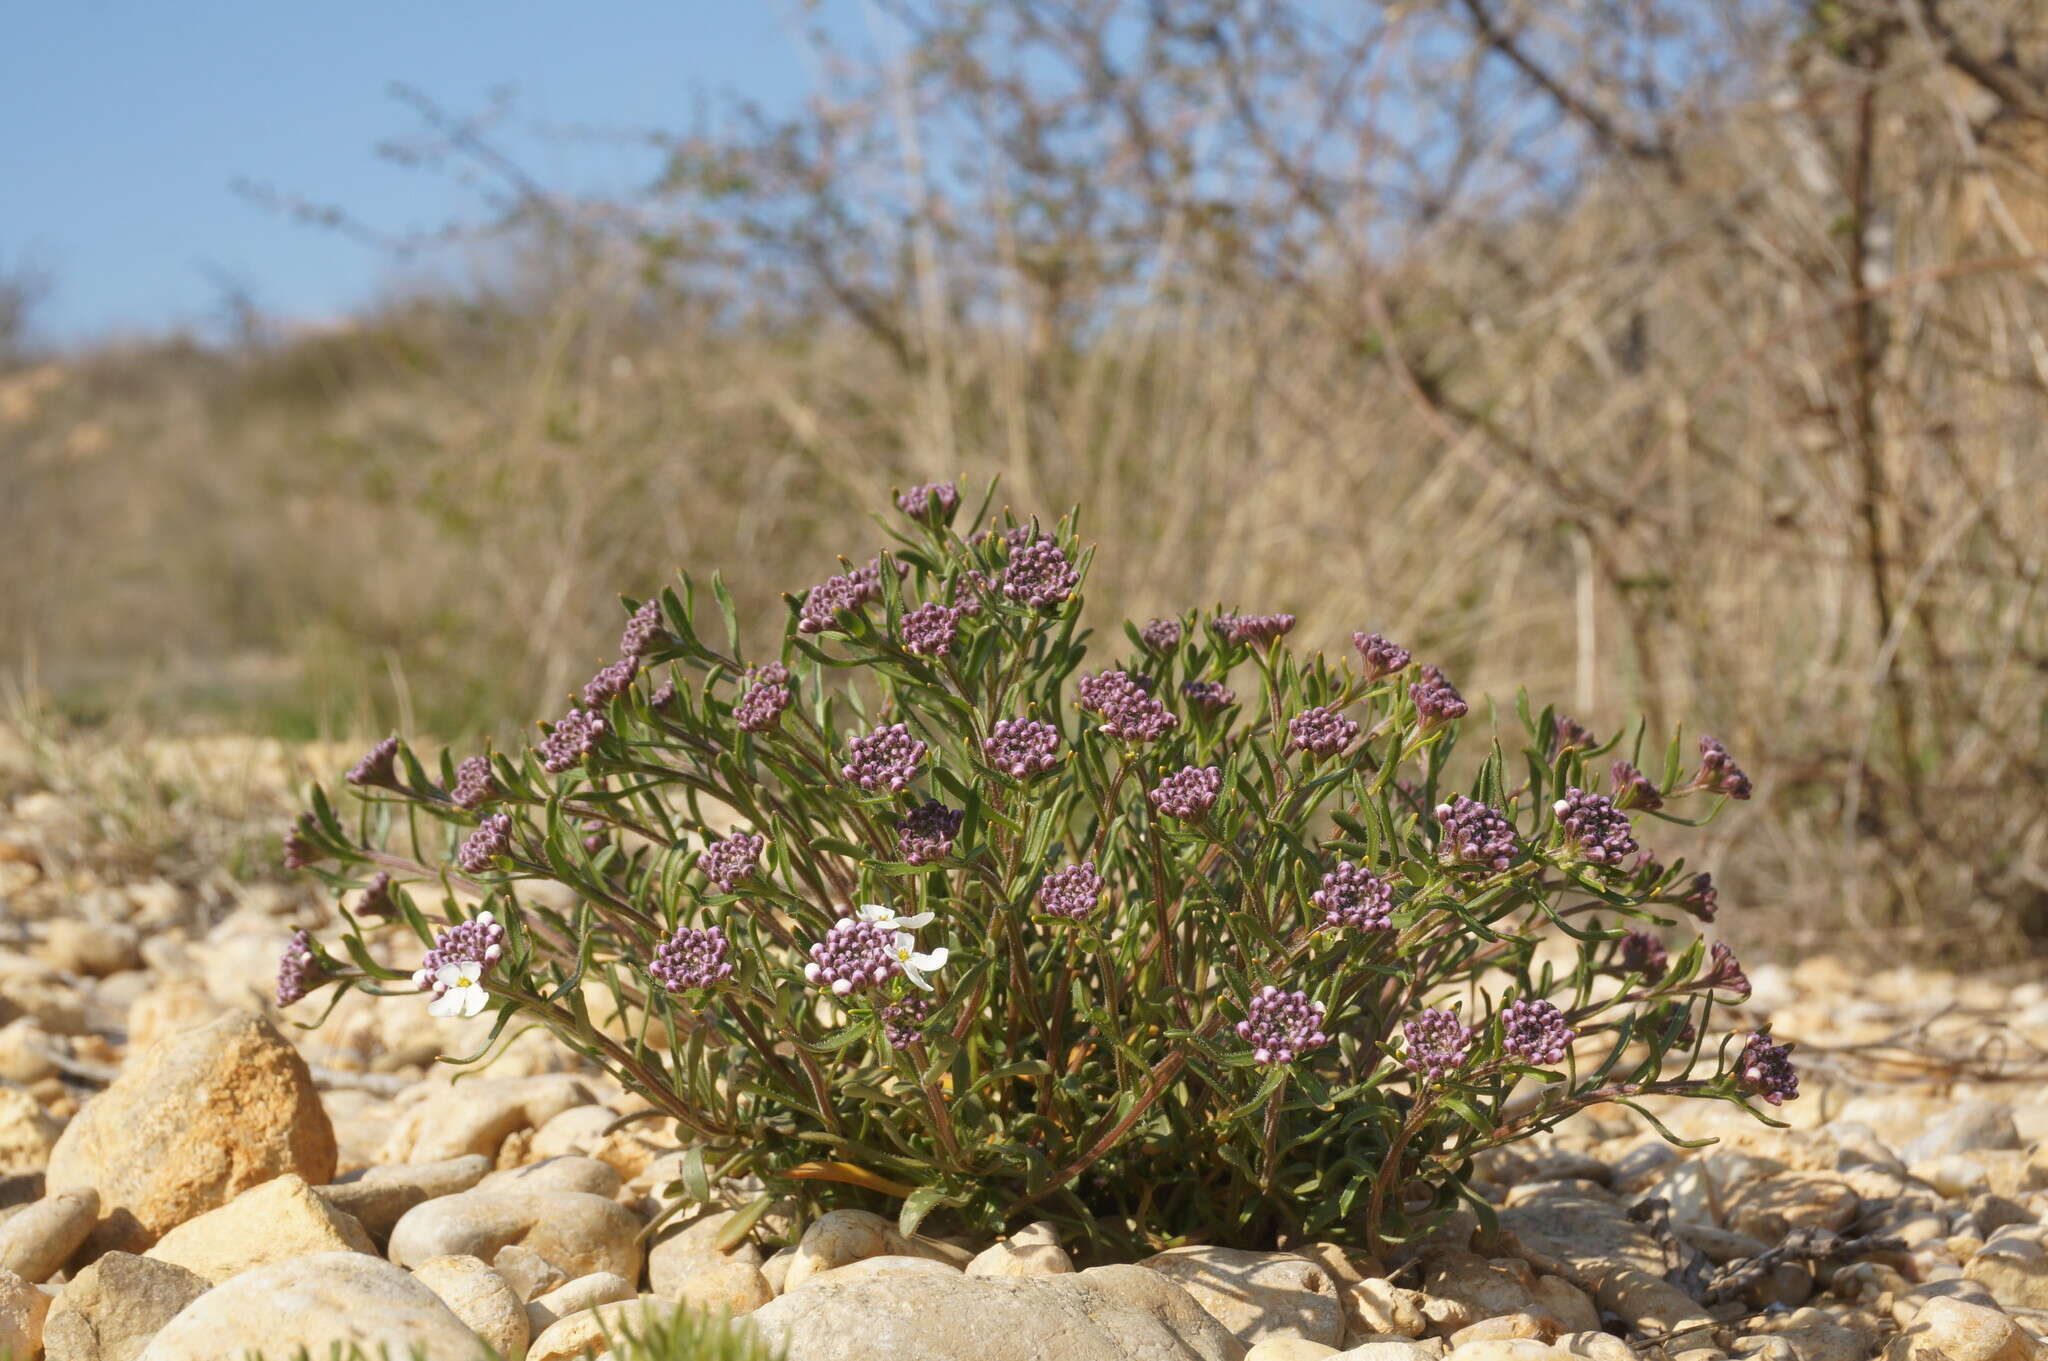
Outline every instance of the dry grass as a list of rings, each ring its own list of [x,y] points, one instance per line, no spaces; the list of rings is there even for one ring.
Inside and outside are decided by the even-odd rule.
[[[538,718],[610,653],[620,592],[644,593],[675,568],[724,569],[759,639],[779,627],[780,598],[878,545],[867,519],[891,486],[939,476],[1001,477],[1008,504],[1051,513],[1078,501],[1102,547],[1088,594],[1097,625],[1212,601],[1300,612],[1308,641],[1335,648],[1357,627],[1407,641],[1471,692],[1510,699],[1517,683],[1604,731],[1638,714],[1721,736],[1760,780],[1758,801],[1728,820],[1707,861],[1726,882],[1733,935],[1887,948],[1904,928],[1934,947],[2048,935],[2048,542],[2048,205],[2027,123],[1969,138],[1970,97],[1931,48],[1902,37],[1878,69],[1800,49],[1793,95],[1673,129],[1679,172],[1618,159],[1566,208],[1433,227],[1390,265],[1333,257],[1282,278],[1210,264],[1103,292],[1086,325],[1062,329],[1034,310],[929,308],[919,290],[945,267],[915,259],[887,306],[914,343],[900,355],[842,314],[737,318],[642,288],[639,258],[598,251],[521,297],[395,304],[343,330],[234,354],[171,346],[99,354],[0,378],[1,639],[62,708],[216,714],[295,735],[401,726],[456,736]],[[1168,199],[1156,251],[1206,261],[1198,213]],[[1864,184],[1844,181],[1859,135],[1874,152]]]

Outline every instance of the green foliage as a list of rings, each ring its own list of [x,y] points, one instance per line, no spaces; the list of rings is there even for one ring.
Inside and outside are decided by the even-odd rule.
[[[1212,612],[1119,639],[1126,685],[1078,676],[1087,652],[1078,588],[1021,601],[1014,556],[1036,540],[1086,571],[1071,516],[1050,535],[1006,517],[963,539],[936,513],[839,585],[866,599],[835,614],[793,598],[780,658],[766,672],[739,653],[742,631],[722,581],[664,592],[636,680],[604,704],[602,737],[552,775],[536,750],[496,755],[489,802],[459,808],[452,761],[431,774],[402,746],[384,770],[359,768],[352,811],[317,793],[293,849],[345,897],[344,958],[317,952],[319,977],[422,1003],[413,947],[486,910],[503,930],[502,957],[479,962],[493,1023],[474,1060],[516,1026],[537,1021],[655,1105],[694,1149],[678,1202],[747,1176],[811,1209],[849,1204],[896,1210],[906,1232],[934,1213],[982,1232],[1041,1216],[1102,1253],[1189,1240],[1268,1246],[1278,1232],[1376,1244],[1416,1232],[1459,1201],[1471,1158],[1595,1104],[1671,1093],[1750,1102],[1711,1034],[1716,1005],[1748,990],[1695,938],[1663,964],[1623,956],[1625,928],[1713,910],[1681,863],[1595,861],[1553,807],[1618,749],[1522,705],[1518,735],[1459,760],[1460,719],[1418,710],[1414,670],[1293,655],[1269,627]],[[928,748],[903,788],[865,790],[845,774],[852,740],[895,723]],[[1516,838],[1500,867],[1461,858],[1443,835],[1441,806],[1461,793],[1503,813]],[[1296,1056],[1238,1032],[1268,986],[1320,1004],[1322,1028]],[[815,969],[819,942],[874,930],[915,959],[838,989]],[[984,744],[1003,719],[1050,723],[1061,738],[1050,769],[1019,778],[992,763]],[[1578,1043],[1555,1064],[1509,1050],[1501,1010],[1552,1002]],[[1682,777],[1679,743],[1647,755],[1638,730],[1625,755],[1650,771],[1661,822],[1691,796],[1719,808],[1715,779]],[[731,973],[681,988],[654,960],[673,932],[717,928]],[[1411,1067],[1402,1027],[1429,1009],[1454,1012],[1470,1043],[1433,1077]],[[1387,896],[1386,919],[1334,923],[1316,896],[1341,861],[1370,874]],[[1092,862],[1105,886],[1091,911],[1058,916],[1040,898],[1046,876],[1071,862]],[[705,849],[735,828],[766,837],[758,865],[724,889],[706,874]],[[1213,807],[1173,817],[1150,792],[1187,766],[1219,772]],[[924,601],[958,612],[943,655],[910,651],[900,625]],[[1358,725],[1321,755],[1291,739],[1293,718],[1320,706]],[[929,799],[960,815],[949,846],[906,842],[902,821]],[[792,703],[767,724],[742,699],[786,668]],[[378,870],[395,877],[386,925],[349,895]],[[504,818],[505,845],[486,859],[472,838],[482,819]],[[1188,685],[1244,685],[1246,700],[1198,704]],[[886,909],[911,930],[855,924]]]

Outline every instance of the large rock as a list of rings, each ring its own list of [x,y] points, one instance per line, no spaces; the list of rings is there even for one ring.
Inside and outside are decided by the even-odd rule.
[[[210,1281],[181,1267],[121,1252],[109,1252],[80,1272],[57,1297],[45,1322],[44,1343],[47,1361],[132,1361],[173,1317],[211,1288]]]
[[[2022,1140],[2013,1120],[2012,1107],[2008,1103],[1976,1098],[1956,1105],[1923,1124],[1921,1131],[1898,1149],[1899,1159],[1908,1165],[1949,1155],[1992,1150],[2020,1149]]]
[[[414,1269],[414,1279],[434,1291],[467,1326],[505,1358],[516,1358],[524,1352],[531,1336],[525,1306],[505,1279],[479,1258],[461,1256],[430,1258]]]
[[[2024,1332],[1999,1310],[1956,1300],[1936,1298],[1928,1303],[1919,1313],[1912,1328],[1905,1333],[1905,1356],[1912,1361],[2032,1361],[2037,1350]]]
[[[735,1316],[752,1312],[775,1297],[757,1262],[758,1252],[750,1256],[724,1253],[710,1250],[657,1246],[649,1257],[650,1291],[660,1298],[705,1310],[713,1310]]]
[[[608,1199],[575,1191],[473,1190],[425,1202],[406,1213],[391,1232],[389,1257],[404,1267],[438,1256],[463,1255],[492,1260],[502,1248],[513,1243],[532,1249],[572,1277],[607,1271],[637,1281],[642,1263],[642,1248],[637,1239],[642,1223],[632,1212]]]
[[[1336,1283],[1316,1260],[1294,1253],[1249,1251],[1210,1246],[1191,1246],[1172,1249],[1143,1260],[1139,1265],[1162,1274],[1185,1289],[1201,1307],[1248,1346],[1270,1338],[1298,1337],[1335,1346],[1342,1341],[1346,1328],[1345,1311]]]
[[[35,1284],[50,1279],[85,1241],[97,1221],[98,1193],[85,1189],[48,1196],[0,1223],[0,1266]]]
[[[569,1190],[611,1198],[616,1196],[621,1186],[621,1180],[616,1171],[605,1163],[578,1155],[558,1155],[523,1166],[491,1172],[478,1182],[478,1190]]]
[[[336,1153],[332,1129],[303,1060],[269,1023],[254,1015],[234,1014],[167,1040],[131,1062],[107,1089],[87,1103],[66,1128],[51,1156],[47,1182],[53,1190],[91,1187],[100,1194],[102,1220],[92,1239],[93,1250],[143,1251],[167,1230],[233,1199],[244,1190],[289,1172],[317,1185],[333,1179]]]
[[[62,1123],[50,1116],[28,1091],[9,1085],[0,1085],[0,1174],[40,1171],[45,1167],[61,1133]]]
[[[219,1284],[239,1274],[291,1258],[331,1252],[376,1252],[368,1235],[354,1218],[331,1207],[298,1175],[286,1174],[246,1191],[225,1206],[196,1217],[166,1233],[146,1254],[151,1259],[176,1264]]]
[[[1965,1277],[1986,1287],[1999,1304],[2009,1309],[2020,1308],[2048,1311],[2048,1229],[2038,1225],[2015,1225],[1998,1230],[1966,1264]]]
[[[1070,1255],[1059,1245],[1056,1227],[1049,1222],[1042,1221],[1030,1225],[981,1252],[967,1265],[966,1274],[976,1276],[1037,1276],[1074,1273],[1075,1268]]]
[[[45,1319],[51,1304],[50,1296],[10,1271],[0,1268],[0,1357],[16,1358],[20,1361],[31,1361],[41,1353]]]
[[[406,1108],[389,1134],[379,1158],[380,1163],[427,1163],[478,1153],[495,1159],[506,1137],[518,1130],[538,1128],[563,1111],[595,1102],[599,1095],[586,1080],[571,1074],[552,1074],[523,1078],[505,1079],[479,1078],[436,1087],[429,1095]]]
[[[613,1273],[599,1272],[561,1284],[532,1299],[524,1308],[531,1334],[536,1338],[561,1319],[610,1303],[635,1299],[636,1293],[633,1283]]]
[[[793,1291],[813,1276],[868,1258],[884,1256],[922,1256],[964,1267],[966,1260],[955,1260],[957,1254],[925,1238],[901,1234],[893,1223],[872,1212],[857,1210],[832,1210],[807,1227],[791,1260],[782,1289]]]
[[[381,1346],[393,1357],[419,1356],[430,1361],[476,1361],[484,1344],[434,1292],[399,1268],[375,1256],[348,1252],[301,1257],[243,1274],[197,1298],[160,1331],[141,1354],[140,1361],[221,1361],[253,1352],[284,1359],[303,1346],[313,1357],[327,1357],[331,1348],[358,1346],[373,1357]]]
[[[603,1305],[563,1317],[533,1339],[526,1361],[558,1361],[610,1355],[610,1342],[628,1334],[640,1336],[678,1314],[678,1306],[646,1296]]]
[[[369,1167],[318,1189],[322,1198],[339,1210],[352,1215],[374,1239],[384,1240],[405,1213],[425,1201],[471,1189],[492,1169],[488,1157],[474,1154],[432,1163]]]
[[[1540,1271],[1560,1276],[1583,1289],[1592,1290],[1611,1272],[1625,1267],[1660,1276],[1665,1268],[1664,1251],[1655,1236],[1645,1226],[1629,1220],[1622,1205],[1611,1196],[1583,1182],[1538,1184],[1530,1189],[1531,1195],[1511,1197],[1510,1207],[1499,1212],[1499,1225],[1511,1254],[1522,1258]]]
[[[1118,1264],[1067,1275],[1027,1278],[970,1277],[953,1272],[855,1275],[818,1280],[784,1295],[749,1316],[757,1332],[788,1350],[788,1361],[1002,1361],[1242,1361],[1245,1348],[1178,1286],[1156,1271]]]

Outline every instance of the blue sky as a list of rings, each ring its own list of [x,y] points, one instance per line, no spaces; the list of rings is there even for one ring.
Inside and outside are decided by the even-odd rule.
[[[692,0],[188,0],[13,0],[5,5],[0,75],[0,269],[30,260],[54,276],[55,290],[39,317],[42,335],[66,344],[218,321],[225,278],[267,312],[308,320],[341,315],[389,281],[389,264],[373,249],[344,235],[302,225],[250,202],[232,187],[242,179],[343,206],[373,227],[393,233],[434,226],[475,203],[446,179],[390,165],[375,154],[378,140],[411,134],[419,125],[386,91],[393,81],[411,83],[454,112],[481,111],[496,86],[517,92],[503,140],[551,188],[614,189],[642,181],[657,163],[649,150],[549,130],[683,128],[734,94],[786,109],[810,89],[810,63],[782,5]]]

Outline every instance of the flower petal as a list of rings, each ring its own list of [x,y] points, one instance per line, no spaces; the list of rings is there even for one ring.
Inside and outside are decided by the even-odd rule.
[[[934,918],[934,913],[927,911],[908,917],[896,917],[894,925],[901,930],[914,930],[930,923]]]
[[[949,948],[941,947],[934,951],[924,954],[913,954],[909,961],[910,966],[922,971],[935,971],[945,966],[949,956]]]
[[[856,917],[861,921],[881,923],[891,920],[894,915],[891,909],[882,904],[860,904],[856,910]]]
[[[481,986],[477,986],[458,990],[450,996],[460,996],[459,1015],[466,1018],[475,1016],[484,1010],[488,1001],[488,995]]]
[[[469,986],[480,971],[481,965],[475,961],[459,960],[440,966],[435,975],[435,981],[449,988],[457,988]]]
[[[468,990],[451,989],[430,1001],[427,1009],[432,1016],[445,1017],[457,1015],[462,1004],[462,993]]]

